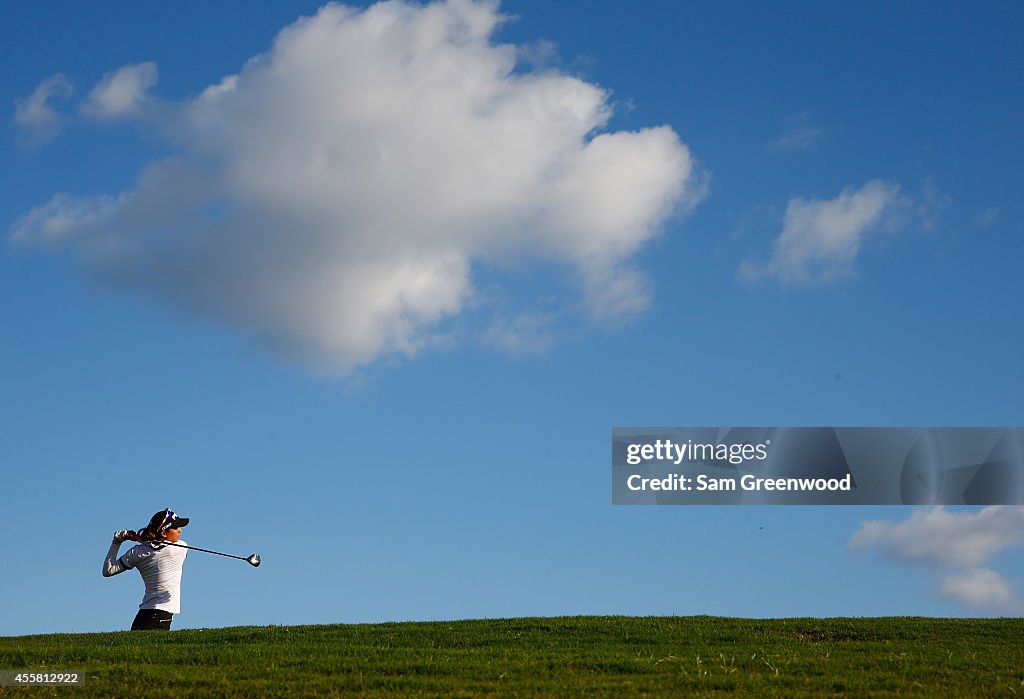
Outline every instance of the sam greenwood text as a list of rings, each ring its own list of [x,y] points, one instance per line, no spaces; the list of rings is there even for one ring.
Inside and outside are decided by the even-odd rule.
[[[712,477],[702,474],[690,477],[674,473],[662,478],[646,478],[637,473],[627,478],[627,487],[633,491],[737,491],[737,479],[732,477]],[[738,479],[738,487],[745,491],[850,491],[852,486],[850,473],[840,479],[782,478],[768,478],[746,474]]]

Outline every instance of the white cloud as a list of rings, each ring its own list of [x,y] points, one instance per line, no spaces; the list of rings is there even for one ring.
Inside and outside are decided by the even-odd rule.
[[[526,71],[516,64],[517,47],[494,44],[491,34],[502,20],[495,3],[452,0],[425,6],[388,2],[361,11],[332,4],[282,30],[270,51],[187,102],[160,105],[160,122],[183,151],[178,158],[145,167],[134,189],[117,197],[77,198],[61,195],[28,213],[12,227],[12,236],[25,243],[61,241],[80,250],[104,278],[222,321],[263,338],[279,350],[344,372],[389,353],[412,354],[439,333],[439,323],[480,302],[474,281],[480,268],[519,268],[532,261],[578,281],[584,306],[595,319],[643,310],[651,293],[650,282],[632,258],[673,213],[688,211],[703,195],[690,152],[671,128],[663,126],[632,132],[603,132],[612,114],[606,90],[553,70]],[[138,105],[145,90],[112,90],[124,68],[93,90],[104,115],[122,114]],[[537,331],[529,304],[522,303],[490,326],[510,330],[489,338],[499,344]],[[150,85],[136,74],[125,84]]]
[[[818,285],[852,274],[856,258],[866,238],[876,232],[891,232],[900,229],[912,202],[901,195],[897,185],[874,179],[858,188],[847,187],[836,198],[822,201],[794,198],[789,201],[784,218],[783,231],[775,241],[770,259],[765,262],[747,259],[739,267],[739,275],[749,281],[771,276],[788,285]]]
[[[90,117],[100,119],[112,119],[138,115],[142,111],[149,90],[158,82],[158,72],[156,64],[151,62],[127,65],[104,75],[100,82],[91,90],[87,100],[81,107],[82,113]]]
[[[1011,581],[991,569],[976,569],[944,578],[938,593],[971,608],[990,609],[1003,612],[1017,612],[1024,611],[1024,599],[1018,596]]]
[[[888,558],[942,571],[955,570],[960,572],[946,576],[940,587],[940,593],[974,607],[988,607],[1009,611],[1021,608],[1010,583],[994,572],[980,567],[1003,550],[1024,546],[1024,506],[990,506],[974,512],[951,512],[941,507],[915,510],[908,520],[901,522],[878,520],[864,522],[851,538],[850,547],[861,551],[878,550]]]
[[[1024,507],[990,506],[975,512],[952,512],[940,507],[916,510],[908,520],[899,523],[881,520],[864,522],[851,539],[851,547],[862,549],[880,548],[885,555],[934,567],[969,567],[981,565],[1001,550],[1024,545]]]
[[[59,134],[65,118],[51,106],[51,101],[66,101],[73,93],[73,86],[63,74],[56,74],[43,80],[28,97],[15,99],[14,122],[19,129],[21,142],[27,147],[35,147],[49,142]]]

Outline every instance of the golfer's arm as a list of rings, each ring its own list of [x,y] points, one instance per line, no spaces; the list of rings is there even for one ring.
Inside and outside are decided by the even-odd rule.
[[[121,542],[114,542],[111,544],[103,564],[102,575],[105,577],[110,577],[123,572],[129,568],[125,566],[117,556]]]

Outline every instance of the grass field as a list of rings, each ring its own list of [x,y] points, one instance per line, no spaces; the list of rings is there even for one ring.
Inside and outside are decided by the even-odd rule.
[[[564,617],[413,623],[236,628],[155,632],[44,635],[0,638],[0,669],[34,671],[85,670],[84,688],[2,688],[0,693],[75,696],[213,696],[236,697],[337,695],[372,696],[459,696],[656,695],[804,697],[837,696],[1024,697],[1024,619],[935,619],[919,618],[751,620],[710,617]]]

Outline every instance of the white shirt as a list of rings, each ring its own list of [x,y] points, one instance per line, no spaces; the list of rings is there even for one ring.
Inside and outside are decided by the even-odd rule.
[[[113,543],[104,564],[103,575],[108,577],[132,568],[138,569],[145,583],[145,594],[139,609],[157,609],[176,614],[180,612],[180,584],[184,560],[187,554],[187,549],[158,543],[142,543],[134,546],[125,554],[115,560],[119,545]],[[179,539],[178,544],[187,545],[185,541]]]

